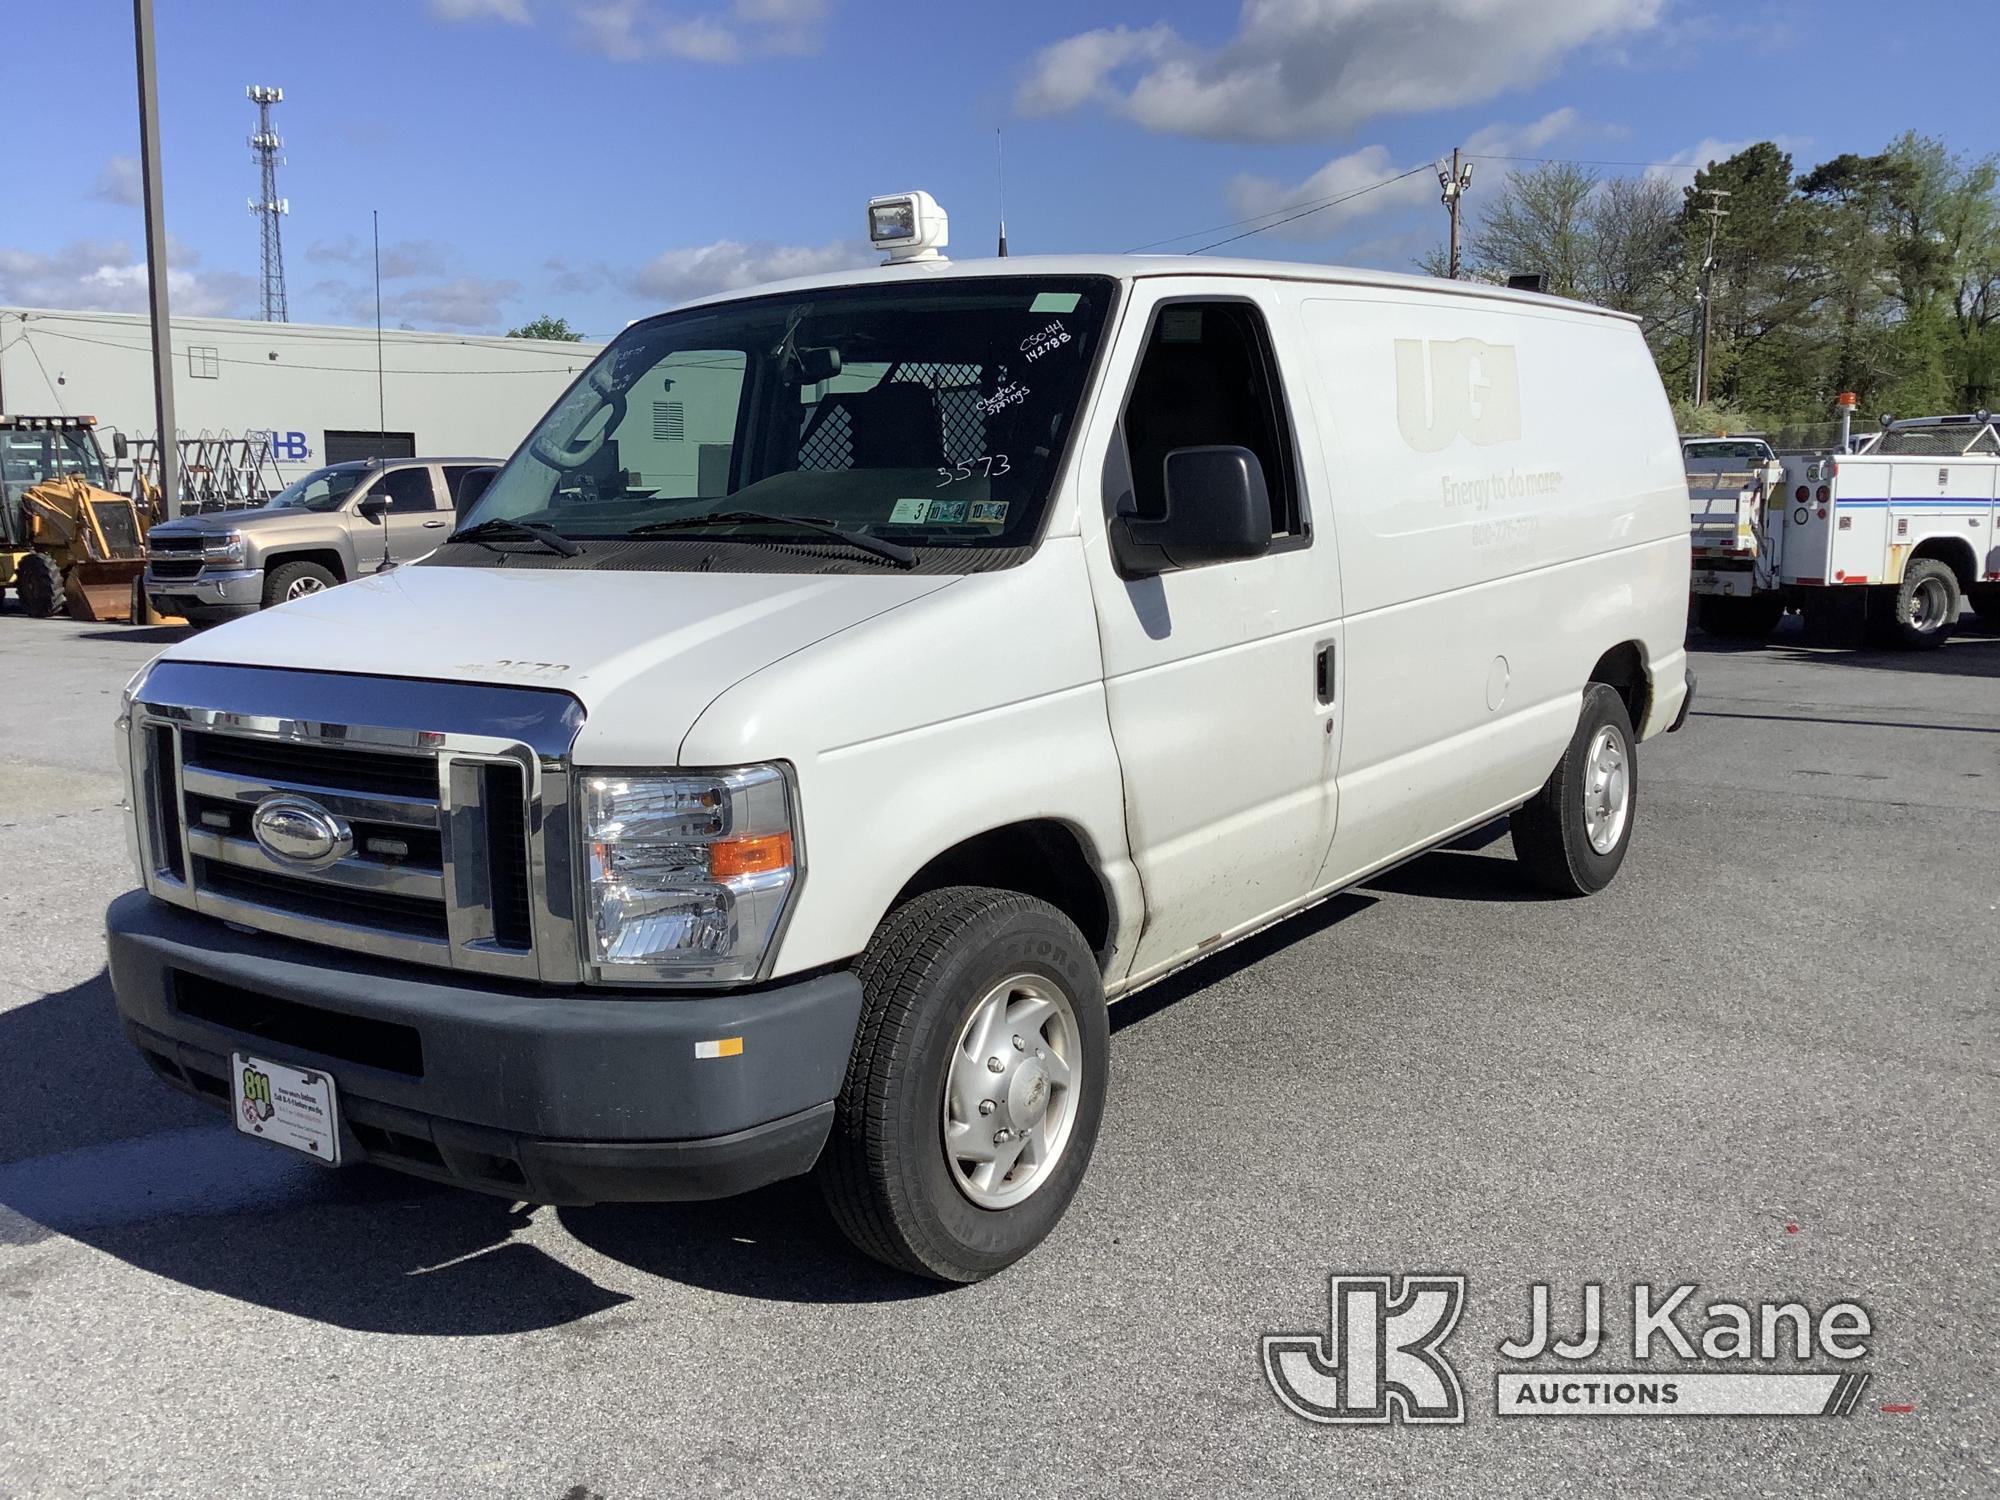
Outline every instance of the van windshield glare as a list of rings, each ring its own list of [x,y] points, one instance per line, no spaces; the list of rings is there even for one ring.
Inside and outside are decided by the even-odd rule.
[[[752,512],[775,519],[748,523],[737,539],[747,544],[824,542],[823,535],[782,523],[790,515],[916,548],[1008,549],[1033,542],[1116,286],[1110,278],[1024,276],[819,291],[760,298],[664,315],[627,329],[583,374],[479,499],[463,526],[499,519],[543,524],[570,538],[652,540],[728,531],[720,515]],[[714,528],[659,525],[716,514]]]

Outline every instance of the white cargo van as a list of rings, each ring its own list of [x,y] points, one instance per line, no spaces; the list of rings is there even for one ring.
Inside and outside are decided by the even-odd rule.
[[[1416,853],[1509,812],[1524,878],[1567,895],[1599,890],[1624,860],[1637,810],[1637,745],[1686,713],[1687,496],[1669,407],[1636,323],[1596,309],[1491,287],[1303,265],[1154,258],[1023,258],[956,264],[935,256],[930,202],[916,195],[870,216],[891,263],[707,300],[630,326],[579,380],[431,557],[188,639],[131,684],[124,715],[142,890],[110,907],[110,968],[128,1032],[161,1077],[229,1108],[237,1128],[330,1162],[369,1161],[538,1203],[714,1197],[816,1170],[836,1219],[863,1250],[919,1275],[973,1281],[1024,1255],[1059,1219],[1091,1157],[1109,1070],[1105,1003]]]

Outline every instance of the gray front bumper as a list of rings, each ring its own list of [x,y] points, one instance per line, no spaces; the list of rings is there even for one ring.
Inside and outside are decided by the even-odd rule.
[[[164,579],[156,577],[149,567],[144,580],[145,591],[159,608],[168,600],[203,608],[258,608],[262,602],[264,572],[262,568],[224,571],[208,569],[191,579]]]
[[[337,1084],[343,1156],[521,1199],[552,1204],[722,1197],[810,1171],[826,1139],[860,1015],[861,984],[849,971],[729,993],[568,991],[456,976],[231,928],[135,891],[115,900],[107,913],[111,978],[125,1030],[164,1080],[227,1107],[232,1051],[323,1071]]]

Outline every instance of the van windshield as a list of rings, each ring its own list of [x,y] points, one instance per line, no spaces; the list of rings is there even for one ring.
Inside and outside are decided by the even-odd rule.
[[[1024,276],[818,291],[758,298],[667,314],[629,328],[593,363],[490,485],[460,527],[505,519],[549,528],[573,540],[725,538],[747,544],[825,544],[825,533],[785,524],[796,517],[916,548],[996,549],[1033,543],[1116,286],[1109,278]]]

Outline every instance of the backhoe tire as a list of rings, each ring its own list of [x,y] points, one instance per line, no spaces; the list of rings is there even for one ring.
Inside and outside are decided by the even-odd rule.
[[[1626,855],[1638,806],[1636,740],[1624,701],[1609,685],[1593,682],[1586,687],[1578,725],[1563,756],[1539,792],[1510,816],[1514,854],[1533,883],[1555,895],[1569,897],[1592,895],[1610,883]]]
[[[1078,928],[1054,906],[1019,893],[980,887],[949,887],[916,897],[886,917],[855,968],[865,991],[861,1019],[830,1136],[816,1170],[832,1218],[858,1250],[907,1274],[953,1284],[980,1281],[1023,1257],[1046,1237],[1067,1209],[1088,1164],[1101,1121],[1108,1073],[1108,1024],[1097,961]]]
[[[1939,648],[1953,631],[1961,609],[1961,592],[1957,577],[1949,565],[1934,558],[1919,558],[1908,563],[1901,584],[1892,590],[1883,590],[1879,599],[1870,599],[1870,604],[1883,611],[1879,618],[1879,638],[1884,645],[1907,650],[1929,650]]]
[[[308,596],[336,586],[339,581],[332,572],[320,565],[302,560],[281,565],[267,572],[262,603],[267,608],[295,599]]]
[[[66,597],[62,574],[51,557],[39,552],[30,552],[21,559],[16,569],[16,586],[24,612],[33,617],[50,618],[61,614],[65,609]]]

